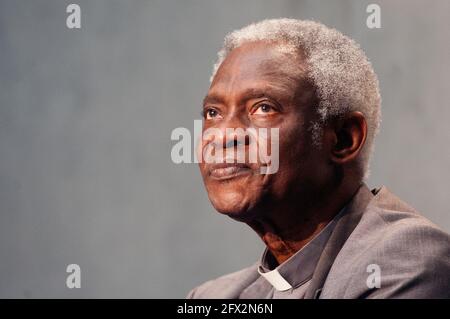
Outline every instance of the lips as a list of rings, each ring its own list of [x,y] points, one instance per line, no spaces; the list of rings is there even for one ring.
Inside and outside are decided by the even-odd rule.
[[[219,163],[215,164],[212,164],[209,170],[210,176],[215,179],[221,180],[233,178],[250,173],[251,173],[251,169],[248,165],[239,163]]]

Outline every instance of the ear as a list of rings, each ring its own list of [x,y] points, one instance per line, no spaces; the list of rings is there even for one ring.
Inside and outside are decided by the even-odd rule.
[[[359,155],[367,137],[367,123],[364,116],[361,112],[350,112],[336,119],[334,123],[334,128],[332,136],[333,143],[331,149],[331,160],[338,164],[343,164],[354,160]]]

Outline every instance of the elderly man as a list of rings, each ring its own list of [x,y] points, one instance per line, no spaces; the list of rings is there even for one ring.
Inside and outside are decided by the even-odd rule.
[[[380,98],[377,78],[366,56],[355,42],[337,31],[315,22],[289,19],[264,20],[233,32],[226,37],[211,79],[212,83],[204,100],[204,130],[214,128],[223,132],[228,142],[216,143],[221,149],[252,148],[251,138],[229,143],[226,128],[279,128],[279,163],[276,173],[265,173],[261,168],[267,164],[260,161],[254,163],[200,162],[200,169],[210,199],[216,210],[248,225],[261,237],[267,247],[259,262],[239,271],[207,282],[190,291],[189,298],[450,298],[450,236],[426,219],[384,187],[370,191],[364,182],[368,174],[369,160],[380,121]],[[214,142],[204,138],[199,148],[204,149]]]

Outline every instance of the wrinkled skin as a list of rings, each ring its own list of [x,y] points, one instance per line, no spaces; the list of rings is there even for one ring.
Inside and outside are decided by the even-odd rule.
[[[210,128],[220,129],[226,138],[225,128],[279,128],[279,168],[275,174],[261,174],[262,162],[233,165],[222,165],[215,163],[199,163],[200,169],[209,198],[216,210],[237,220],[245,222],[258,233],[280,263],[287,259],[317,234],[352,196],[361,183],[362,173],[357,164],[358,156],[366,137],[367,127],[362,113],[354,112],[327,122],[320,141],[321,148],[313,144],[311,126],[319,118],[315,109],[318,102],[313,85],[306,80],[307,67],[301,51],[287,52],[278,43],[259,41],[244,44],[230,52],[218,70],[204,100],[204,131]],[[202,152],[212,141],[204,138],[198,151]],[[222,142],[218,144],[223,148],[236,147],[236,144]],[[245,149],[258,146],[246,139]]]

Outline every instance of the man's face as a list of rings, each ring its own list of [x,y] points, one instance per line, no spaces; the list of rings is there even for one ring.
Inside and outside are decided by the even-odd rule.
[[[263,214],[268,205],[298,200],[297,196],[305,196],[317,182],[324,159],[317,148],[313,147],[311,141],[310,122],[316,119],[314,91],[304,79],[305,69],[302,57],[298,52],[289,52],[278,44],[259,41],[245,44],[235,49],[230,53],[217,71],[204,102],[204,124],[203,131],[213,128],[223,132],[223,143],[214,142],[204,136],[199,151],[204,151],[213,143],[224,151],[230,147],[236,150],[238,143],[228,143],[226,129],[252,129],[257,131],[261,128],[279,128],[279,170],[273,174],[262,174],[264,164],[259,158],[257,162],[250,163],[248,156],[245,163],[237,164],[209,163],[201,160],[200,169],[209,197],[213,205],[218,211],[236,219],[245,220],[255,218],[259,214]],[[253,147],[259,147],[258,143],[246,140],[243,147],[247,152]]]

